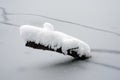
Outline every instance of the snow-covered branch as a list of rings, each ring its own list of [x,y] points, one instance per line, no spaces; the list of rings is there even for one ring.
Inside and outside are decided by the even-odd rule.
[[[33,26],[29,25],[22,25],[20,28],[20,35],[22,36],[26,43],[26,47],[27,46],[38,49],[49,50],[54,51],[67,55],[73,56],[75,58],[85,59],[90,57],[90,47],[84,42],[78,39],[64,33],[57,31],[55,31],[53,25],[49,23],[44,23],[43,28]]]

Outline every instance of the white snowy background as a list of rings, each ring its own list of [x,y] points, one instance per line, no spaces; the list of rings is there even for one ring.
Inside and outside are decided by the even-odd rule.
[[[81,80],[79,79],[86,80],[120,80],[120,62],[119,64],[120,58],[120,5],[120,1],[118,0],[58,0],[4,0],[0,0],[0,80],[68,80]],[[93,50],[92,54],[92,58],[86,61],[76,61],[72,58],[68,56],[61,55],[54,52],[38,50],[24,47],[24,40],[20,37],[19,32],[19,25],[29,24],[32,25],[37,26],[41,26],[44,22],[48,22],[52,23],[55,27],[56,30],[64,32],[72,36],[79,38],[84,41],[88,43]]]

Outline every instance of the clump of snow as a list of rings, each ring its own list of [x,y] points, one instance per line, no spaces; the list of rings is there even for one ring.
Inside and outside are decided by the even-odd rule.
[[[57,31],[55,31],[53,25],[49,23],[44,23],[43,26],[43,28],[33,26],[29,25],[22,25],[20,28],[20,34],[26,42],[29,41],[35,42],[36,44],[40,44],[39,43],[45,46],[49,46],[48,47],[53,49],[56,50],[60,48],[62,48],[62,52],[67,55],[67,53],[68,55],[67,50],[72,49],[77,52],[78,55],[79,53],[80,58],[83,54],[84,55],[88,57],[90,56],[90,47],[88,46],[89,45],[79,39],[73,37],[64,33]]]
[[[44,28],[45,29],[50,30],[54,30],[54,26],[51,24],[46,22],[46,23],[43,24]]]

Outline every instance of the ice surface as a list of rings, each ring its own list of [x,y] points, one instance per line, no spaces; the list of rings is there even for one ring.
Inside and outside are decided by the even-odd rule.
[[[40,43],[41,44],[45,46],[49,46],[48,47],[53,49],[56,50],[60,48],[62,48],[62,52],[67,55],[69,53],[67,52],[69,49],[73,49],[74,52],[75,50],[80,57],[83,55],[87,55],[85,56],[90,57],[90,48],[87,43],[84,42],[79,39],[73,37],[61,32],[57,31],[55,31],[53,25],[49,23],[44,23],[43,26],[43,28],[38,27],[29,25],[22,25],[20,28],[20,34],[26,42],[29,41],[34,42],[38,44]]]
[[[120,80],[120,37],[112,34],[106,33],[99,31],[90,29],[72,24],[57,21],[40,17],[40,16],[37,15],[43,15],[54,18],[69,21],[87,25],[89,26],[93,26],[94,28],[98,28],[115,32],[120,33],[120,0],[68,0],[33,0],[1,0],[0,3],[0,7],[3,7],[7,13],[15,13],[13,14],[4,14],[3,10],[0,10],[0,21],[5,21],[5,24],[0,23],[0,80]],[[91,52],[93,57],[88,60],[83,61],[79,60],[75,61],[72,57],[62,55],[55,52],[49,51],[38,50],[30,48],[24,46],[24,40],[20,37],[19,32],[19,26],[13,25],[11,24],[23,25],[24,24],[29,24],[37,26],[41,26],[43,22],[49,22],[55,25],[55,30],[57,30],[71,35],[72,36],[76,37],[86,42],[90,45],[90,48],[95,50],[95,52]],[[7,18],[9,20],[6,20],[6,16]]]

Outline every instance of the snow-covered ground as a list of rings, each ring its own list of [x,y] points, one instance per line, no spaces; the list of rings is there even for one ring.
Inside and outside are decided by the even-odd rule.
[[[74,0],[69,1],[65,0],[58,0],[60,1],[54,0],[1,0],[0,3],[0,80],[81,80],[116,80],[120,80],[120,62],[119,64],[120,58],[120,26],[119,28],[120,15],[119,17],[120,11],[119,7],[120,1],[118,0],[83,0],[85,1],[79,0],[76,1]],[[24,46],[24,40],[20,37],[19,32],[19,26],[22,25],[27,24],[36,26],[41,27],[44,22],[48,22],[52,23],[57,31],[60,31],[72,36],[73,36],[82,40],[89,44],[92,49],[92,58],[88,60],[84,61],[78,61],[69,56],[64,56],[64,55],[49,51],[46,51],[28,48]]]

